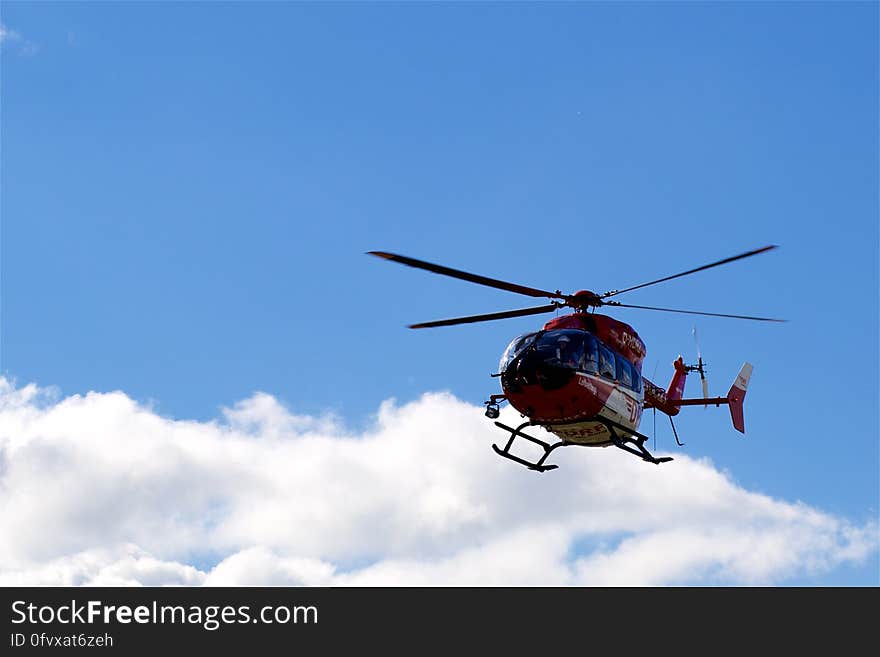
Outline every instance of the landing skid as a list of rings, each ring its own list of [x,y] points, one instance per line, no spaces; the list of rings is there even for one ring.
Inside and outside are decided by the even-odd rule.
[[[528,426],[535,426],[530,421],[522,424],[516,428],[512,428],[496,420],[494,424],[503,430],[511,434],[503,450],[494,444],[492,446],[495,452],[501,456],[520,464],[534,471],[543,472],[559,468],[555,464],[545,465],[546,460],[552,451],[560,447],[579,444],[563,440],[551,444],[531,436],[521,431]],[[596,416],[595,421],[602,423],[608,429],[613,445],[638,457],[647,462],[658,464],[673,461],[673,457],[655,457],[645,448],[644,444],[649,438],[610,420]],[[510,449],[516,437],[522,438],[539,446],[545,451],[538,461],[532,462],[510,453]]]
[[[500,449],[493,443],[492,447],[496,453],[503,457],[518,463],[532,470],[542,472],[558,468],[558,465],[544,465],[545,461],[552,451],[559,447],[571,444],[565,441],[560,441],[552,445],[522,432],[522,429],[532,424],[529,422],[525,422],[515,429],[496,421],[494,424],[504,430],[510,432],[510,437],[505,445],[504,449]],[[513,455],[509,451],[516,437],[520,437],[540,446],[544,449],[544,455],[536,462],[530,462],[520,457]]]

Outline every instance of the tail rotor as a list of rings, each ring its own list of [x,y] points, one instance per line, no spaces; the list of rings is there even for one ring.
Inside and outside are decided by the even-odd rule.
[[[694,326],[692,330],[692,334],[695,341],[698,359],[697,364],[685,366],[688,372],[699,372],[701,380],[702,390],[702,395],[704,399],[709,398],[708,389],[708,380],[705,373],[704,363],[702,359],[701,350],[697,334],[696,326]],[[706,404],[703,408],[707,408]]]

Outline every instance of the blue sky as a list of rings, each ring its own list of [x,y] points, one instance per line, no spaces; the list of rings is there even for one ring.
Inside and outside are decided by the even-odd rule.
[[[626,295],[622,302],[788,318],[782,326],[624,310],[613,315],[633,325],[647,344],[645,375],[665,384],[675,356],[695,357],[691,329],[696,323],[713,393],[724,394],[744,359],[756,366],[746,403],[747,436],[734,432],[725,409],[685,409],[676,422],[688,456],[708,458],[745,488],[817,507],[859,523],[878,518],[878,11],[876,3],[547,4],[5,3],[2,90],[2,374],[24,385],[57,386],[62,395],[121,390],[167,417],[206,420],[257,391],[266,391],[298,414],[336,413],[350,428],[367,426],[383,400],[411,401],[428,391],[446,391],[476,405],[498,389],[490,375],[509,339],[541,324],[535,317],[428,331],[408,331],[407,323],[528,306],[531,300],[375,260],[363,253],[379,248],[541,288],[605,292],[768,244],[782,245],[776,252]],[[866,564],[795,583],[878,584],[877,554]],[[665,417],[657,418],[657,446],[676,451]],[[585,449],[564,458],[591,459]]]

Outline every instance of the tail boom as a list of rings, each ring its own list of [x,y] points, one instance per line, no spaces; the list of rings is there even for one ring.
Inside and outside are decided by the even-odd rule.
[[[671,415],[676,414],[681,406],[711,405],[718,406],[728,404],[732,421],[734,428],[744,434],[744,411],[743,406],[748,384],[754,367],[746,361],[735,379],[726,397],[687,399],[662,399],[662,403],[652,404],[660,410]],[[649,407],[648,396],[646,386],[646,407]],[[674,409],[674,413],[668,413],[667,408]]]

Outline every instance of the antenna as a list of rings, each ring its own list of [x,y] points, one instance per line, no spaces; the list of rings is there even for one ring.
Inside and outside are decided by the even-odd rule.
[[[653,430],[652,434],[653,438],[653,448],[656,452],[656,407],[652,407],[653,413]]]

